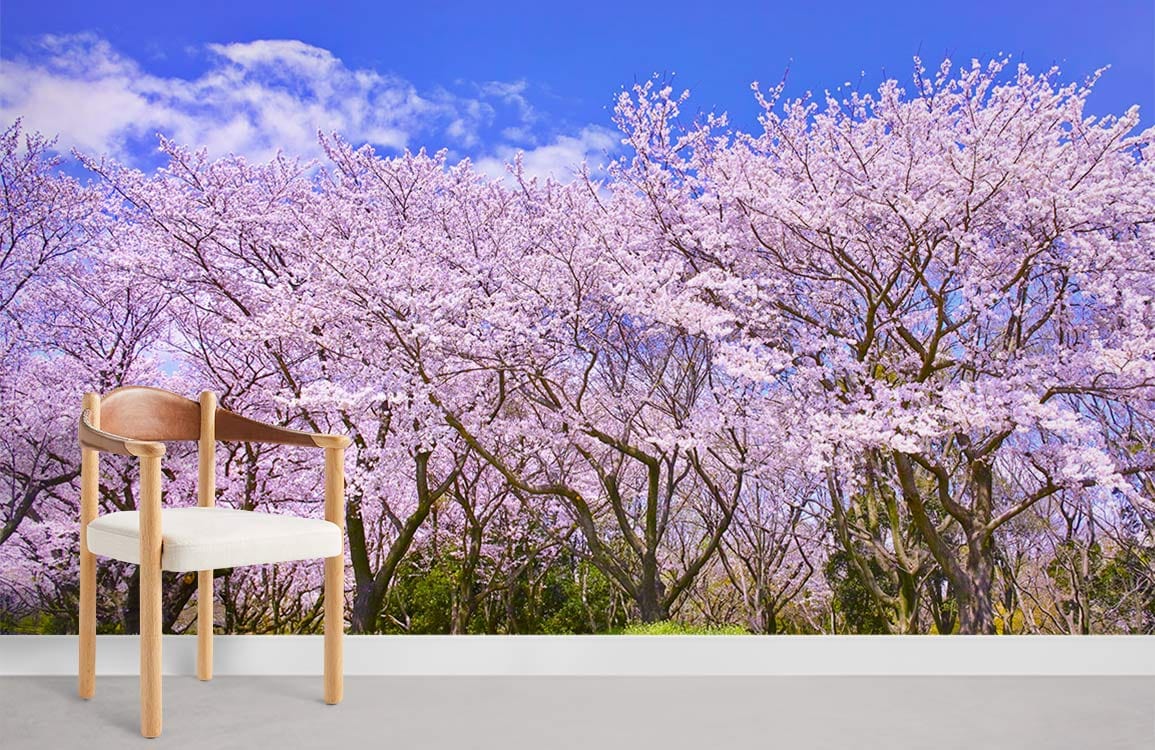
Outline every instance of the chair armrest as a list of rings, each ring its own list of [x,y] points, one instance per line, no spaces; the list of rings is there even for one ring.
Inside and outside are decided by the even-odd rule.
[[[344,435],[313,433],[262,423],[223,409],[218,409],[216,415],[216,439],[223,441],[253,442],[328,448],[346,448],[353,442]]]
[[[82,446],[99,451],[141,457],[161,457],[165,455],[165,445],[160,442],[134,440],[100,430],[90,425],[90,411],[86,409],[82,412],[79,424],[79,441]]]

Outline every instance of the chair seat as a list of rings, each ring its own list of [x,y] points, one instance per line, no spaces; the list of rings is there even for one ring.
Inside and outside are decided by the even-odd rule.
[[[341,529],[335,524],[324,520],[215,507],[182,507],[161,510],[162,548],[162,569],[169,571],[192,571],[336,556],[343,553]],[[139,565],[139,512],[121,511],[99,516],[87,525],[88,549],[95,554]]]

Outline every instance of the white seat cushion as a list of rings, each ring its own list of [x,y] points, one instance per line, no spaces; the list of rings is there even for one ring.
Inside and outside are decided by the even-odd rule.
[[[162,569],[170,571],[191,571],[337,556],[343,554],[342,532],[336,524],[323,520],[215,507],[182,507],[161,510],[162,544]],[[139,565],[139,512],[121,511],[99,516],[87,525],[88,550],[99,555]]]

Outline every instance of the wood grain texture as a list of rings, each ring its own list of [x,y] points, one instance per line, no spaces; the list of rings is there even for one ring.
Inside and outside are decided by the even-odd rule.
[[[99,480],[99,453],[95,448],[81,447],[81,486],[79,532],[80,551],[79,556],[79,650],[78,691],[81,698],[88,699],[94,695],[95,685],[96,579],[96,561],[87,544],[87,525],[96,517],[98,510]],[[83,398],[83,409],[88,413],[90,422],[98,429],[100,424],[100,396],[94,393],[87,393]]]
[[[212,508],[215,504],[215,448],[216,444],[215,421],[217,410],[217,397],[212,391],[205,391],[200,394],[200,426],[198,450],[198,506]],[[197,677],[203,681],[211,680],[213,671],[213,636],[214,612],[213,570],[200,570],[198,574],[197,607]]]
[[[327,704],[333,705],[341,702],[343,695],[344,576],[344,528],[345,506],[344,447],[325,447],[325,518],[342,529],[342,554],[325,559],[324,584],[324,699]]]
[[[140,533],[140,672],[141,734],[146,737],[160,736],[162,728],[162,683],[161,660],[162,605],[161,566],[162,544],[161,511],[161,461],[159,457],[145,456],[140,461],[141,488],[139,505]]]
[[[137,440],[98,429],[91,422],[91,414],[89,410],[83,410],[78,429],[79,440],[82,447],[91,448],[99,451],[114,453],[121,455],[159,457],[165,455],[165,446],[161,442]]]
[[[102,396],[102,424],[104,429],[111,433],[142,441],[177,441],[196,440],[199,433],[199,406],[197,402],[167,390],[142,386],[125,386],[108,392]]]
[[[325,448],[332,447],[344,448],[351,444],[351,440],[346,436],[314,433],[262,423],[224,409],[218,409],[216,416],[216,436],[218,440],[229,442],[249,442],[294,445]]]
[[[203,507],[211,507],[215,505],[215,486],[216,470],[215,457],[216,435],[215,419],[217,411],[217,397],[212,391],[205,391],[200,394],[200,405],[201,411],[198,444],[198,506]]]

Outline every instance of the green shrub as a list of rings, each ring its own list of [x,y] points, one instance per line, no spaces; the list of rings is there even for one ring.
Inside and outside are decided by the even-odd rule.
[[[706,626],[690,625],[671,620],[652,623],[635,623],[627,625],[620,633],[624,635],[748,635],[748,630],[740,625]]]

